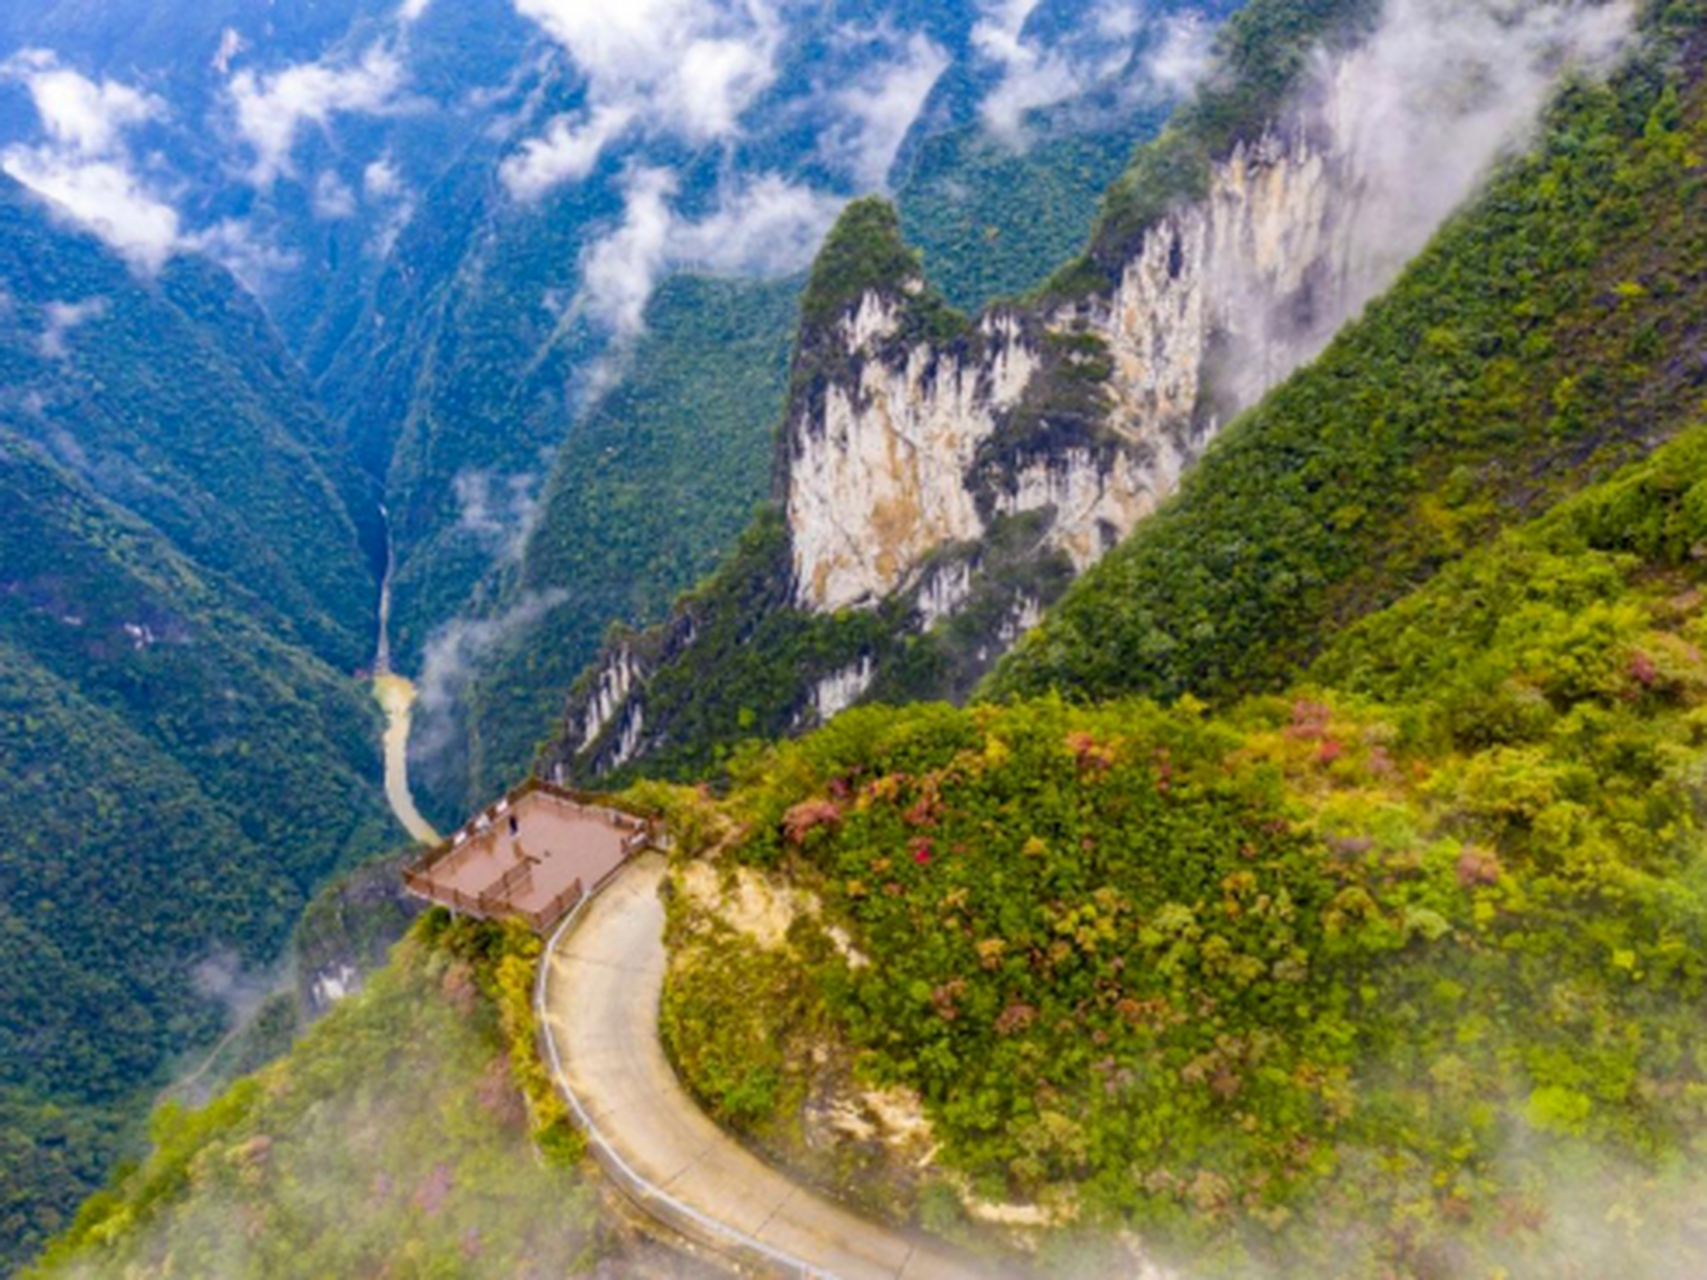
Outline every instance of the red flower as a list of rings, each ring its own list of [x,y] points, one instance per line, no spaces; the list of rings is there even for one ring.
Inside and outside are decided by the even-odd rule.
[[[1332,738],[1322,741],[1318,751],[1318,760],[1324,764],[1329,764],[1340,758],[1344,749],[1340,742]]]

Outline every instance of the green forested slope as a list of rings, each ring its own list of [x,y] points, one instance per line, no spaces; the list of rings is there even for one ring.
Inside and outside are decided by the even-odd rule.
[[[519,564],[507,576],[496,608],[501,612],[536,600],[550,605],[541,618],[500,642],[458,710],[464,723],[448,753],[424,759],[423,774],[446,813],[455,813],[507,788],[527,769],[537,744],[552,733],[564,695],[613,623],[661,617],[674,597],[711,570],[765,489],[772,450],[771,420],[784,392],[799,282],[760,283],[681,276],[669,281],[649,305],[647,334],[623,362],[613,388],[562,443],[541,499],[539,523]]]
[[[1703,12],[1684,2],[1647,11],[1642,55],[1608,86],[1569,89],[1530,156],[1512,163],[1367,317],[1227,433],[1169,506],[1077,586],[997,676],[998,705],[855,710],[804,741],[736,755],[725,814],[746,832],[724,855],[817,896],[824,914],[797,920],[782,951],[762,949],[677,897],[665,1025],[678,1065],[711,1110],[783,1154],[798,1152],[824,1101],[824,1062],[850,1064],[853,1087],[906,1086],[921,1096],[941,1153],[910,1207],[934,1229],[986,1234],[967,1201],[1041,1207],[1049,1265],[1100,1275],[1132,1264],[1109,1244],[1113,1231],[1193,1273],[1695,1275],[1706,1267],[1707,1092],[1707,834],[1703,830],[1707,504],[1707,185]]]
[[[455,712],[463,727],[421,760],[435,803],[446,818],[515,781],[561,717],[563,693],[594,657],[609,625],[643,627],[663,619],[677,596],[707,579],[735,550],[736,539],[771,490],[776,431],[787,407],[789,353],[796,339],[802,281],[755,282],[679,276],[665,283],[649,306],[646,335],[621,364],[615,386],[564,438],[540,498],[537,527],[520,562],[482,602],[481,612],[498,617],[543,598],[555,601],[542,616],[499,641]],[[1159,102],[1080,132],[1065,124],[1021,149],[971,126],[925,137],[897,173],[895,203],[905,233],[918,244],[926,275],[950,298],[974,306],[1036,286],[1090,234],[1102,190],[1122,169],[1134,142],[1150,136],[1161,121]],[[690,711],[700,725],[733,724],[720,713],[752,712],[744,729],[784,732],[801,677],[784,660],[751,672],[730,670],[725,683],[758,686]],[[802,619],[776,620],[786,649],[805,643],[839,653],[846,646],[836,639],[800,639],[814,629]],[[696,766],[706,757],[697,740],[673,767]]]
[[[1120,1224],[1193,1273],[1329,1267],[1337,1274],[1695,1274],[1707,1261],[1699,1226],[1707,1151],[1707,965],[1707,847],[1698,798],[1707,762],[1703,540],[1707,538],[1707,427],[1695,427],[1655,455],[1464,558],[1417,594],[1338,637],[1302,685],[1207,716],[1201,703],[1070,706],[1054,699],[978,709],[856,710],[812,738],[753,757],[738,769],[728,812],[751,831],[732,856],[814,891],[865,963],[855,967],[804,923],[790,934],[795,977],[778,983],[773,955],[729,945],[692,953],[719,966],[714,984],[678,969],[667,1005],[677,1060],[714,1110],[763,1133],[798,1124],[816,1037],[832,1026],[867,1084],[908,1085],[923,1096],[945,1167],[982,1200],[1039,1202],[1065,1226],[1049,1256],[1062,1266]],[[924,1195],[933,1224],[958,1230],[947,1185]],[[679,905],[678,946],[699,927]]]
[[[1699,6],[1682,0],[1647,12],[1647,51],[1607,87],[1575,86],[1554,109],[1534,151],[1505,167],[1486,195],[1452,221],[1402,280],[1316,362],[1230,428],[1186,479],[1180,494],[1086,577],[1002,666],[991,687],[1000,696],[1059,688],[1087,698],[1123,694],[1226,696],[1285,681],[1339,625],[1389,601],[1504,525],[1664,439],[1698,408],[1707,380],[1707,150]]]
[[[96,1107],[107,1129],[139,1114],[140,1098],[174,1055],[217,1034],[225,1011],[195,991],[191,971],[216,953],[258,970],[275,959],[306,896],[342,861],[392,838],[377,787],[377,716],[363,689],[273,632],[256,597],[188,562],[156,531],[109,503],[13,434],[0,436],[0,703],[0,1085],[8,1095],[6,1144],[34,1154],[6,1165],[4,1236],[9,1256],[48,1232],[88,1189],[102,1162],[79,1144],[95,1135],[81,1125],[66,1139],[47,1102],[63,1103],[74,1116]]]
[[[592,1268],[620,1247],[606,1235],[594,1187],[563,1161],[542,1161],[531,1143],[528,1109],[514,1081],[490,970],[413,939],[401,945],[392,964],[308,1033],[287,1059],[239,1082],[202,1112],[163,1107],[152,1121],[155,1150],[146,1163],[86,1205],[74,1230],[50,1251],[41,1275],[173,1274],[313,1277],[360,1275],[563,1275]],[[607,1266],[642,1260],[626,1253]]]
[[[10,179],[0,177],[0,286],[9,300],[0,317],[0,423],[38,442],[102,493],[156,525],[187,556],[246,585],[272,628],[352,671],[368,659],[375,581],[357,525],[373,538],[373,505],[290,358],[255,303],[219,268],[189,258],[169,265],[157,280],[147,280],[88,234],[70,227]]]

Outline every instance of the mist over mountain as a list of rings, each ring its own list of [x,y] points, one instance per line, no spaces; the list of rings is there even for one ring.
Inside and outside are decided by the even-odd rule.
[[[600,1175],[538,1045],[540,941],[520,926],[405,907],[397,868],[429,819],[444,828],[529,778],[602,789],[672,834],[656,1028],[694,1104],[805,1187],[831,1188],[874,1222],[1047,1273],[1348,1271],[1429,1276],[1625,1257],[1638,1274],[1685,1275],[1698,1252],[1700,851],[1699,418],[1703,398],[1703,20],[1697,0],[832,0],[215,0],[0,0],[0,1141],[0,1265],[80,1274],[697,1271],[599,1200]],[[1648,1224],[1571,1236],[1579,1205],[1622,1223],[1645,1193]],[[436,1111],[414,1115],[388,1071],[422,1079]]]

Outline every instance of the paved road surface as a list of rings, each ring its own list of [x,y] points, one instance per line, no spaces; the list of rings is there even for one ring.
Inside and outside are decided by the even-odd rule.
[[[658,1216],[680,1230],[683,1208],[809,1268],[851,1280],[958,1278],[990,1274],[940,1246],[867,1221],[816,1195],[753,1156],[706,1117],[679,1084],[656,1033],[666,958],[662,938],[664,912],[657,891],[667,866],[660,855],[647,853],[626,867],[558,938],[546,958],[540,998],[548,1050],[559,1080],[591,1120],[594,1154],[624,1182],[622,1165],[672,1202]],[[715,1231],[695,1230],[690,1216],[687,1233],[714,1245]]]

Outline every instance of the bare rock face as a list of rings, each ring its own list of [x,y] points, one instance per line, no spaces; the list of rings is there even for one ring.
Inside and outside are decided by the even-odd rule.
[[[840,328],[852,377],[829,382],[821,401],[804,406],[793,420],[785,502],[794,551],[794,600],[800,608],[826,612],[873,603],[903,585],[924,555],[944,542],[976,540],[984,533],[984,523],[967,480],[978,451],[1028,384],[1037,360],[1013,318],[994,315],[983,322],[975,345],[942,351],[927,343],[896,343],[904,300],[866,293]]]
[[[1327,335],[1311,314],[1340,315],[1346,280],[1338,268],[1350,181],[1303,129],[1238,146],[1214,171],[1208,197],[1169,212],[1142,237],[1111,295],[1037,316],[995,310],[969,335],[946,345],[902,339],[908,292],[865,292],[843,317],[833,336],[842,360],[820,393],[797,405],[790,422],[784,491],[793,552],[793,600],[800,609],[826,613],[872,605],[912,584],[923,561],[943,544],[977,542],[995,515],[1048,512],[1047,545],[1062,550],[1081,573],[1177,487],[1181,473],[1214,433],[1226,410],[1244,407],[1318,350]],[[1050,352],[1051,338],[1076,337],[1099,356],[1104,414],[1092,439],[1050,443],[1048,405],[1029,429],[1043,439],[993,474],[978,464],[1021,407],[1070,355]]]
[[[774,734],[813,726],[863,698],[963,695],[1061,592],[1161,505],[1224,426],[1324,348],[1342,326],[1394,281],[1503,152],[1520,143],[1564,66],[1597,67],[1618,53],[1630,28],[1628,5],[1541,4],[1518,13],[1451,0],[1387,0],[1379,22],[1315,58],[1268,118],[1248,120],[1214,152],[1162,157],[1160,188],[1190,193],[1156,205],[1142,168],[1065,282],[1028,302],[999,306],[970,322],[936,298],[900,237],[898,218],[867,205],[830,237],[809,291],[774,480],[781,538],[774,556],[723,615],[727,637],[715,659],[695,649],[695,629],[713,610],[703,599],[647,638],[642,657],[616,649],[573,695],[558,756],[568,771],[590,777],[671,746],[693,681],[716,680],[757,630],[751,618],[789,616],[798,635],[859,634],[856,646],[802,643],[790,653],[788,703],[740,726]],[[922,636],[936,675],[890,677]],[[732,733],[698,716],[699,739]],[[657,678],[677,686],[667,699],[654,696]]]

